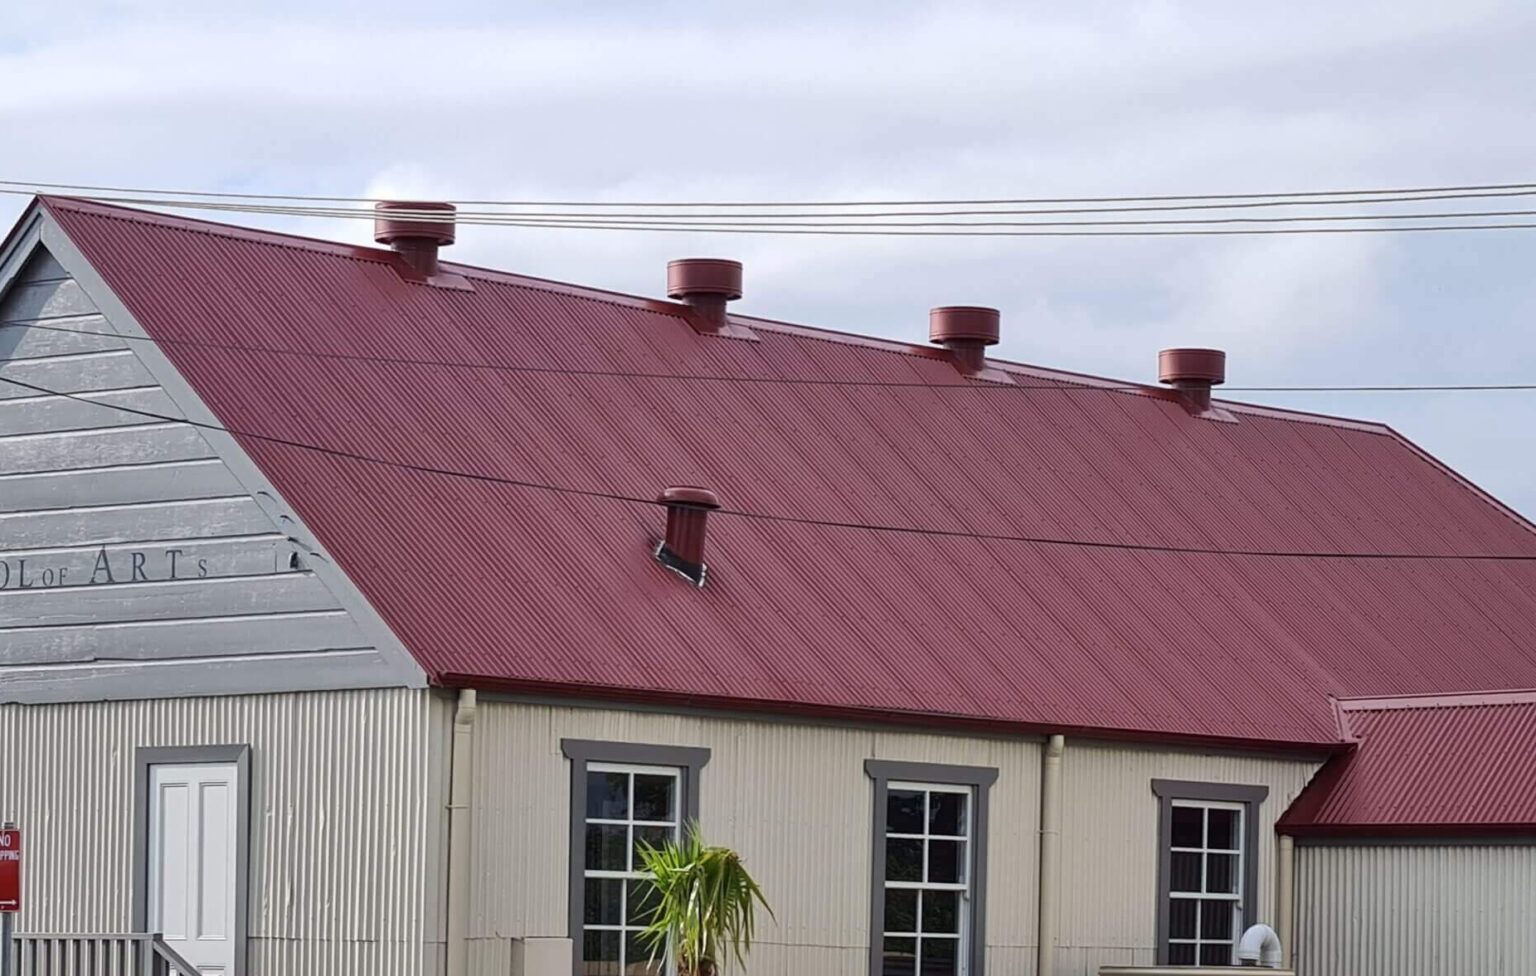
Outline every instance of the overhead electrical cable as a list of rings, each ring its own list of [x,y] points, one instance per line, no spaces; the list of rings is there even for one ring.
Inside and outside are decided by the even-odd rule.
[[[1380,561],[1409,561],[1536,562],[1536,554],[1440,553],[1379,553],[1244,549],[1220,549],[1201,547],[1130,543],[979,532],[915,526],[856,522],[724,508],[714,511],[716,515],[777,523],[928,537],[1035,544],[1043,546],[1165,554],[1269,558],[1293,558]],[[87,395],[59,391],[2,376],[0,381],[42,395],[60,397],[161,423],[179,424],[368,464],[438,476],[632,504],[658,505],[654,498],[453,469],[389,459],[326,446],[94,400]]]
[[[306,350],[175,337],[141,336],[33,322],[17,322],[0,328],[19,328],[154,344],[296,358],[473,371],[538,374],[635,380],[662,380],[754,385],[793,385],[865,388],[955,389],[989,392],[1027,391],[1147,393],[1173,395],[1171,390],[1151,384],[1115,383],[1088,377],[1067,376],[1045,383],[1001,383],[982,380],[959,382],[894,381],[823,377],[756,376],[710,373],[681,373],[493,363]],[[1371,393],[1536,391],[1536,383],[1508,383],[1504,384],[1427,384],[1222,386],[1222,393]],[[934,348],[936,356],[944,352]]]
[[[812,201],[604,201],[478,199],[457,201],[462,205],[669,208],[696,207],[814,207],[837,206],[961,206],[1144,202],[1356,196],[1388,196],[1408,194],[1519,190],[1536,190],[1536,183],[1508,183],[1305,191],[1255,192],[1215,194],[1175,194],[1116,196],[955,199],[903,199]],[[349,196],[327,196],[296,194],[263,194],[220,191],[166,190],[116,186],[0,180],[0,186],[19,188],[26,193],[59,189],[103,193],[256,200],[298,200],[315,202],[374,203],[376,198]]]
[[[1090,222],[1035,223],[1021,222],[1015,224],[978,222],[955,225],[956,229],[909,229],[909,225],[896,224],[867,227],[833,223],[811,227],[658,224],[639,226],[626,222],[523,220],[506,217],[458,217],[453,222],[462,225],[483,225],[555,230],[599,230],[638,233],[670,233],[790,236],[933,237],[1137,237],[1338,234],[1532,229],[1536,224],[1527,222],[1411,224],[1339,227],[1231,228],[1212,229],[1184,226],[1176,229],[1094,230],[1058,229],[1103,226]],[[329,212],[299,208],[272,208],[238,205],[182,203],[114,199],[109,202],[125,202],[184,209],[226,211],[306,218],[335,218],[373,221],[374,212]],[[1189,225],[1225,223],[1229,220],[1152,221],[1106,222],[1131,224],[1170,223]],[[1042,230],[986,229],[1018,226],[1059,228]],[[416,219],[411,212],[391,212],[394,219]],[[1364,222],[1379,218],[1363,216],[1354,219]],[[427,218],[441,221],[444,215],[438,213]],[[1432,219],[1434,215],[1420,215],[1419,219]],[[1467,215],[1446,214],[1451,219]]]
[[[1089,227],[1260,224],[1318,222],[1361,222],[1395,220],[1429,220],[1536,216],[1536,210],[1517,210],[1416,212],[1410,213],[1200,217],[1181,218],[1047,221],[1016,221],[998,220],[976,221],[859,221],[844,219],[817,221],[755,220],[718,224],[682,223],[677,220],[648,217],[536,217],[520,214],[477,215],[460,211],[453,218],[454,222],[494,225],[572,227],[588,228],[599,225],[619,229],[683,229],[703,232],[740,228],[883,228]],[[372,220],[378,215],[372,210],[272,207],[258,207],[236,204],[207,204],[195,201],[151,201],[106,197],[102,202],[150,203],[179,209],[214,210],[291,216],[362,219]],[[392,209],[391,219],[444,220],[443,211]]]
[[[912,209],[899,211],[835,210],[753,213],[703,213],[692,211],[682,213],[587,211],[511,210],[467,210],[464,202],[456,202],[458,216],[517,219],[561,219],[591,221],[634,218],[649,221],[715,221],[736,223],[780,220],[799,217],[823,219],[840,218],[854,219],[959,216],[991,216],[1201,211],[1285,207],[1377,206],[1425,201],[1470,200],[1536,196],[1536,189],[1506,191],[1430,194],[1394,197],[1261,200],[1236,200],[1228,202],[1068,208],[1018,208]],[[143,195],[154,190],[131,195],[95,195],[81,198],[99,202],[257,213],[288,212],[328,216],[374,217],[373,207],[321,206],[274,197],[272,202],[226,202],[218,197],[203,198],[198,194],[162,198]],[[441,211],[414,211],[397,208],[392,212],[397,216],[442,217]],[[34,190],[0,188],[0,194],[33,195]],[[1376,215],[1360,214],[1362,220]]]

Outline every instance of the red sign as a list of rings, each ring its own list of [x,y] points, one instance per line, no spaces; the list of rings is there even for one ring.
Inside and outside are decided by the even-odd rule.
[[[17,828],[0,830],[0,912],[19,912],[21,905],[21,833]]]

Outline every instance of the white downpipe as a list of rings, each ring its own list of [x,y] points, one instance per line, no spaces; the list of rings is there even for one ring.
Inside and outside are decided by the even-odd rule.
[[[1064,748],[1064,735],[1051,735],[1043,755],[1042,772],[1039,859],[1037,976],[1054,976],[1059,900],[1056,889],[1059,876],[1061,799],[1060,794],[1061,771]]]
[[[1295,861],[1294,838],[1289,835],[1280,835],[1279,842],[1277,881],[1276,927],[1282,948],[1282,965],[1288,966],[1292,964],[1293,949],[1295,934],[1293,929],[1294,909],[1294,877]]]
[[[1276,931],[1268,925],[1256,924],[1245,930],[1240,939],[1237,952],[1239,961],[1246,964],[1257,962],[1260,966],[1271,968],[1279,968],[1283,957],[1282,943]]]
[[[474,724],[477,706],[476,692],[471,689],[461,689],[453,726],[449,810],[446,976],[467,976],[468,972],[469,863],[471,839],[472,755]]]

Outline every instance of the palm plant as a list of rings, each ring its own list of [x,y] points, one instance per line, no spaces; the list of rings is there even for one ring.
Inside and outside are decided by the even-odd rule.
[[[653,962],[670,948],[678,964],[678,976],[717,976],[719,963],[728,951],[742,967],[752,942],[757,906],[774,916],[759,887],[744,866],[739,855],[728,848],[704,845],[695,824],[688,829],[683,840],[654,847],[642,843],[638,849],[650,886],[645,902],[649,908],[648,923],[641,936],[651,946]]]

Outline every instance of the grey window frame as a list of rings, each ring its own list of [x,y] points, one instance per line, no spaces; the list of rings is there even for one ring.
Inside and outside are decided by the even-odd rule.
[[[885,868],[888,788],[891,781],[966,787],[972,788],[973,836],[971,840],[972,872],[972,897],[968,937],[967,970],[969,976],[984,976],[986,895],[989,823],[989,794],[998,777],[998,768],[868,759],[863,766],[872,783],[872,854],[870,874],[869,976],[880,976],[882,971],[885,898]]]
[[[582,976],[586,818],[586,768],[589,763],[609,763],[678,768],[681,793],[679,808],[684,832],[699,819],[701,771],[712,755],[708,748],[574,739],[561,739],[561,751],[571,762],[570,826],[568,883],[569,887],[568,935],[572,945],[572,976]]]
[[[235,890],[235,956],[232,976],[244,976],[248,962],[248,924],[250,881],[251,815],[251,747],[247,744],[194,746],[138,747],[135,753],[132,877],[132,931],[147,932],[148,900],[149,819],[151,767],[160,765],[235,764],[237,779],[237,838]]]
[[[1156,916],[1156,965],[1168,965],[1169,944],[1168,939],[1171,887],[1172,808],[1174,800],[1241,804],[1243,808],[1243,874],[1240,904],[1244,926],[1253,924],[1257,915],[1259,845],[1258,840],[1258,811],[1269,792],[1268,786],[1153,779],[1150,787],[1159,800],[1157,901]]]

